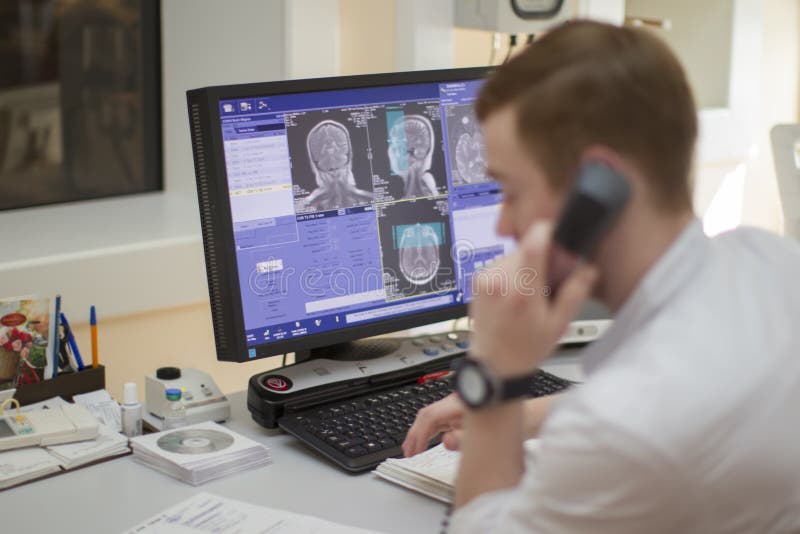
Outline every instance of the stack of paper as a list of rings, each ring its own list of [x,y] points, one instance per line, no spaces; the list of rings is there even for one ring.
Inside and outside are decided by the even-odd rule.
[[[197,485],[234,473],[268,464],[272,461],[268,448],[252,440],[233,432],[214,422],[206,422],[180,428],[142,436],[131,439],[134,459],[190,484]]]
[[[452,503],[453,499],[460,455],[459,451],[449,451],[441,444],[411,458],[390,458],[379,464],[374,473],[378,476],[399,485],[446,503]],[[534,438],[525,442],[525,448],[527,455],[527,460],[532,460],[537,450],[539,441]]]
[[[100,460],[130,453],[128,446],[128,438],[100,423],[98,436],[93,439],[44,447],[28,447],[0,453],[0,489],[4,489],[21,483],[37,479],[54,472],[70,469]],[[22,407],[21,411],[25,413],[29,411],[47,409],[55,410],[68,403],[58,396],[38,403]]]
[[[45,447],[54,456],[65,469],[69,469],[108,457],[126,454],[131,451],[128,447],[128,438],[100,423],[99,428],[99,434],[97,438],[90,440]]]
[[[41,477],[61,470],[58,460],[52,456],[44,449],[40,447],[28,447],[4,452],[0,455],[0,489],[4,489],[26,481]]]
[[[445,450],[444,445],[440,444],[430,449],[413,457],[396,459],[390,458],[379,464],[374,472],[380,477],[448,504],[453,501],[454,487],[460,456],[460,452]]]

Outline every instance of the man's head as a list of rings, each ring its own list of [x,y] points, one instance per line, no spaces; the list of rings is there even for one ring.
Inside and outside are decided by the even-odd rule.
[[[545,35],[530,47],[496,70],[482,89],[476,105],[476,113],[483,126],[490,172],[503,185],[505,198],[498,231],[519,238],[535,218],[555,218],[582,161],[592,158],[602,159],[631,177],[637,201],[647,203],[656,213],[682,215],[691,211],[690,175],[697,129],[695,105],[683,69],[664,43],[645,31],[585,21],[564,24]]]

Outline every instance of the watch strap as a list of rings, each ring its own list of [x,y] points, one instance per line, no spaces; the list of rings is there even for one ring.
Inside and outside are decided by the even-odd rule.
[[[520,376],[509,378],[501,379],[502,388],[499,395],[501,401],[505,401],[530,395],[531,389],[531,384],[538,370],[534,370],[533,372]]]

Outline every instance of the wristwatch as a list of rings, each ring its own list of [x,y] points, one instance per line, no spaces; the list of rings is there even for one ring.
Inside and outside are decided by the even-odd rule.
[[[475,359],[465,358],[455,370],[454,381],[455,390],[466,405],[473,409],[481,409],[520,397],[529,396],[531,383],[538,370],[533,370],[531,373],[516,377],[503,379],[496,376],[481,362]]]

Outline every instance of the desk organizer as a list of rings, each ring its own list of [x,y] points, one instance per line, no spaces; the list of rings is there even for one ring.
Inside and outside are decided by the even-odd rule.
[[[36,383],[26,384],[16,390],[14,397],[23,405],[30,404],[54,397],[59,396],[68,401],[72,401],[72,395],[85,393],[105,388],[105,367],[99,364],[97,368],[87,367],[81,371],[61,374],[53,378]]]

